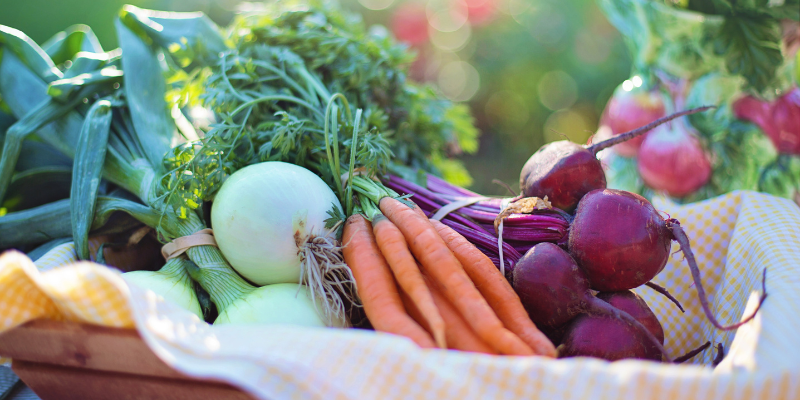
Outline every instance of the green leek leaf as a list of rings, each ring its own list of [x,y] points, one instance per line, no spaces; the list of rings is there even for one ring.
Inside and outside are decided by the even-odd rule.
[[[56,34],[44,43],[41,47],[50,57],[56,65],[61,64],[68,60],[73,60],[79,52],[103,53],[103,49],[99,41],[89,26],[78,24],[70,27]]]
[[[10,212],[18,211],[35,207],[49,203],[57,200],[69,198],[72,172],[72,168],[68,166],[46,166],[21,172],[15,174],[9,186],[8,192],[2,206]]]
[[[228,50],[218,26],[201,12],[183,13],[170,13],[158,11],[141,9],[130,5],[125,5],[119,16],[129,28],[135,32],[148,38],[161,48],[166,49],[181,68],[191,69],[198,64],[203,65],[215,65],[219,58],[219,53]]]
[[[90,228],[94,217],[95,203],[101,178],[107,148],[112,115],[112,104],[107,100],[100,100],[93,104],[86,116],[76,151],[72,173],[72,182],[70,196],[72,233],[78,257],[83,260],[89,260],[88,236]]]
[[[34,72],[40,77],[47,82],[59,79],[64,76],[61,72],[55,65],[46,52],[39,47],[35,42],[22,32],[8,26],[0,25],[0,46],[11,51],[15,54]]]
[[[157,51],[125,25],[120,18],[115,21],[119,43],[124,55],[122,59],[123,70],[126,72],[123,78],[126,97],[136,135],[141,143],[146,156],[152,166],[157,172],[161,170],[162,160],[165,154],[171,150],[172,140],[175,136],[176,128],[169,111],[164,95],[166,91],[166,84]]]

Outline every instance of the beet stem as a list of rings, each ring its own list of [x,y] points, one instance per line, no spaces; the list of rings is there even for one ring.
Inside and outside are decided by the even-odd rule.
[[[675,359],[673,362],[677,364],[682,363],[692,358],[698,354],[702,352],[709,347],[710,347],[711,343],[712,342],[708,341],[706,343],[695,349],[682,356]]]
[[[693,279],[701,304],[706,315],[709,320],[717,329],[725,331],[735,329],[743,325],[753,319],[767,297],[766,286],[766,267],[763,271],[762,280],[762,294],[756,309],[752,314],[741,321],[732,325],[724,326],[718,322],[712,312],[703,286],[701,280],[699,269],[689,243],[689,239],[680,225],[679,221],[673,219],[667,220],[667,227],[671,229],[674,239],[678,242],[683,253],[689,265]]]
[[[722,343],[718,343],[716,348],[717,350],[717,354],[714,360],[712,365],[715,367],[721,363],[724,357],[724,349]]]
[[[684,314],[686,312],[678,300],[669,293],[666,288],[663,287],[650,281],[645,284],[647,286],[659,293],[663,295],[673,302]]]
[[[592,144],[586,148],[596,155],[600,151],[612,146],[616,145],[641,135],[667,122],[680,117],[693,114],[713,108],[717,106],[704,106],[675,113],[658,119],[646,125],[599,142]]]
[[[672,360],[659,340],[646,328],[637,320],[628,313],[618,309],[610,304],[588,293],[587,294],[588,297],[585,312],[591,315],[603,315],[617,318],[642,331],[657,348],[667,362],[674,362]]]

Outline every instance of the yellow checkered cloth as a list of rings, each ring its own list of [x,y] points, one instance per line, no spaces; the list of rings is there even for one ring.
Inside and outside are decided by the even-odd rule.
[[[67,319],[120,327],[136,327],[152,350],[174,368],[189,375],[225,380],[261,398],[278,399],[629,399],[652,398],[691,400],[732,399],[800,399],[800,346],[796,345],[800,327],[800,209],[790,201],[752,192],[737,192],[684,207],[655,200],[656,207],[681,221],[692,242],[714,310],[722,323],[734,323],[754,308],[759,294],[761,272],[766,266],[768,297],[757,318],[734,332],[718,332],[703,317],[685,261],[677,253],[654,281],[668,288],[685,306],[686,314],[649,288],[637,289],[661,320],[666,336],[666,349],[675,357],[709,340],[725,345],[726,357],[717,368],[708,367],[715,354],[709,349],[684,366],[633,360],[613,362],[584,358],[556,360],[533,357],[501,357],[440,350],[421,350],[406,339],[387,334],[351,329],[317,329],[286,326],[209,326],[195,316],[141,288],[126,285],[118,272],[92,263],[71,263],[75,253],[67,245],[53,250],[36,262],[48,271],[40,272],[26,256],[10,252],[0,257],[0,332],[35,318]]]

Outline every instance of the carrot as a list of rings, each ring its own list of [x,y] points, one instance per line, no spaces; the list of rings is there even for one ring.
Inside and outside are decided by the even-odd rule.
[[[404,308],[395,282],[390,269],[380,251],[373,236],[370,224],[363,216],[356,214],[348,218],[345,224],[343,235],[344,248],[343,253],[345,261],[351,269],[355,278],[357,290],[363,304],[366,315],[376,330],[399,335],[409,338],[422,348],[435,348],[436,346],[430,335],[408,315]]]
[[[465,238],[454,230],[437,220],[430,220],[434,227],[452,252],[458,259],[473,282],[481,282],[476,287],[484,297],[507,329],[516,334],[538,354],[550,357],[556,357],[556,350],[550,341],[535,325],[522,305],[519,297],[505,278],[489,258]]]
[[[385,196],[380,202],[380,208],[384,215],[398,227],[405,237],[414,256],[420,261],[425,273],[433,279],[443,290],[445,296],[455,307],[475,331],[478,336],[502,354],[513,355],[534,355],[533,350],[512,332],[506,329],[470,279],[459,262],[427,219],[399,201]]]
[[[445,323],[434,302],[430,291],[426,285],[421,272],[415,260],[409,250],[405,239],[397,227],[384,216],[379,213],[372,220],[373,231],[378,247],[388,263],[399,286],[410,298],[424,317],[438,347],[445,349],[447,348],[445,333]]]
[[[424,279],[431,292],[433,300],[438,308],[446,324],[446,338],[450,349],[488,354],[498,354],[493,348],[480,339],[454,307],[435,286],[429,279]],[[410,315],[424,326],[425,322],[421,313],[407,294],[401,289],[401,297]]]

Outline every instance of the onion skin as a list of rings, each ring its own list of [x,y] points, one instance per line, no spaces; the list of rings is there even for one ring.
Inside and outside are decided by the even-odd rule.
[[[638,89],[630,91],[625,91],[619,88],[608,102],[600,120],[600,130],[609,130],[612,137],[648,124],[666,115],[664,97],[659,91],[645,91]],[[635,157],[638,153],[639,148],[648,134],[640,136],[619,144],[613,147],[614,152],[625,157]]]
[[[650,133],[639,150],[638,167],[639,174],[646,185],[658,191],[663,191],[673,197],[684,197],[694,192],[706,184],[710,178],[712,171],[710,162],[697,138],[688,132],[688,128],[683,122],[669,125],[665,125]]]
[[[536,197],[543,198],[547,196],[553,206],[568,212],[573,211],[582,197],[591,190],[606,188],[606,178],[600,162],[594,153],[583,146],[569,141],[556,141],[545,145],[532,155],[522,168],[520,180],[520,187],[525,197]]]
[[[592,289],[600,291],[618,291],[631,289],[642,285],[650,280],[663,270],[668,259],[672,235],[669,231],[664,220],[651,204],[643,197],[637,194],[613,189],[604,189],[590,192],[583,198],[578,206],[575,218],[571,227],[568,245],[570,254],[586,273]]]
[[[303,285],[286,283],[284,284],[274,284],[255,289],[228,305],[219,315],[215,321],[214,325],[231,324],[256,324],[263,325],[278,324],[313,327],[326,327],[326,324],[315,309],[314,303],[310,297],[308,288]],[[346,326],[344,321],[333,321],[332,327],[342,327]],[[317,307],[321,307],[322,303],[318,302]]]
[[[152,291],[156,294],[180,306],[195,315],[202,320],[203,316],[201,308],[191,281],[188,276],[182,277],[163,273],[156,271],[131,271],[122,275],[126,282]]]

